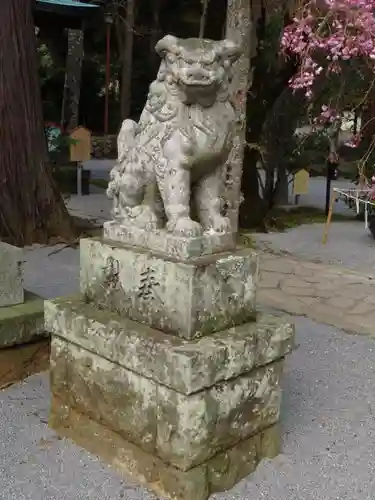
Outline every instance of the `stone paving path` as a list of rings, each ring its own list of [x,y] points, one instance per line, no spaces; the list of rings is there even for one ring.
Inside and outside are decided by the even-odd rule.
[[[281,310],[291,314],[302,315],[314,320],[356,333],[375,336],[375,276],[367,276],[347,269],[325,264],[299,260],[286,256],[275,255],[270,253],[261,253],[260,280],[258,291],[258,302],[263,305]]]

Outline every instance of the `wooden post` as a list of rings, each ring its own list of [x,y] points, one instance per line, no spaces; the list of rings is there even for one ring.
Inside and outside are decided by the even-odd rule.
[[[336,202],[337,195],[336,191],[333,191],[331,198],[331,200],[328,213],[326,222],[323,236],[322,243],[325,244],[327,243],[328,235],[329,230],[332,218],[333,212],[334,203]]]
[[[77,194],[78,196],[82,196],[82,175],[83,165],[81,162],[77,162]]]

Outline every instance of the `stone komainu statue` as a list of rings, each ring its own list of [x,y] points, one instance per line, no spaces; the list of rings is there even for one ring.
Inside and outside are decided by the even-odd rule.
[[[235,110],[229,97],[229,87],[232,77],[232,65],[240,55],[240,48],[229,40],[217,41],[197,39],[181,39],[171,36],[167,36],[158,42],[156,49],[162,60],[157,79],[151,84],[147,101],[138,124],[131,120],[124,120],[118,139],[119,159],[112,172],[107,194],[114,199],[113,216],[120,222],[131,222],[144,229],[154,229],[164,227],[176,236],[199,236],[205,231],[226,232],[230,230],[229,220],[221,214],[221,204],[220,197],[222,172],[231,150],[236,121]]]

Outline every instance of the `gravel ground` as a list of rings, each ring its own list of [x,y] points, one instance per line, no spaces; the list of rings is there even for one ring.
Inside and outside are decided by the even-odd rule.
[[[375,466],[375,394],[373,390],[375,342],[363,337],[351,336],[303,318],[296,318],[298,349],[288,357],[283,381],[284,389],[282,420],[284,445],[282,454],[274,460],[263,462],[254,475],[243,481],[231,492],[214,496],[215,500],[338,500],[372,500],[375,496],[373,473]],[[0,403],[2,407],[0,457],[0,500],[33,500],[155,500],[154,496],[142,489],[122,480],[117,473],[94,457],[65,440],[59,440],[47,427],[49,397],[48,378],[46,373],[29,378],[24,382],[0,393]]]
[[[92,186],[91,192],[93,193],[88,196],[82,196],[82,197],[75,195],[70,196],[66,203],[69,210],[72,215],[89,219],[93,222],[98,224],[102,224],[111,218],[110,213],[113,202],[108,199],[103,189]]]
[[[255,234],[254,239],[258,248],[268,250],[285,252],[302,259],[344,266],[371,275],[375,274],[375,241],[364,226],[364,222],[358,221],[333,222],[330,227],[327,245],[322,245],[322,238],[325,224],[313,224],[303,225],[283,233]]]
[[[56,245],[52,247],[43,247],[39,245],[35,245],[32,247],[25,249],[24,278],[24,285],[26,289],[39,295],[45,298],[54,298],[74,294],[79,291],[79,250],[60,245]]]

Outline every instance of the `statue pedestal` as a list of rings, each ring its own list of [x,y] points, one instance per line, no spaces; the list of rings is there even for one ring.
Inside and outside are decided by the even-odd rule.
[[[204,233],[202,236],[193,238],[185,238],[177,237],[163,230],[148,230],[139,228],[133,225],[120,224],[116,221],[109,221],[104,224],[104,238],[122,243],[132,247],[136,247],[179,260],[187,260],[223,252],[232,251],[236,248],[235,234],[231,233]]]
[[[51,372],[52,403],[50,425],[90,451],[97,454],[152,489],[162,497],[181,500],[206,500],[212,493],[229,489],[254,470],[262,458],[276,456],[280,443],[278,427],[281,394],[280,381],[284,357],[292,349],[294,328],[283,316],[256,314],[255,303],[258,274],[258,258],[252,251],[240,250],[179,261],[170,256],[105,240],[88,239],[81,242],[81,295],[75,298],[45,302],[46,329],[52,333]]]
[[[196,338],[253,320],[255,316],[256,282],[258,278],[258,259],[255,253],[244,250],[229,254],[225,253],[215,254],[185,261],[179,261],[167,256],[125,246],[110,241],[92,240],[82,240],[80,257],[81,265],[81,292],[87,301],[102,309],[106,309],[165,332],[188,339]]]

